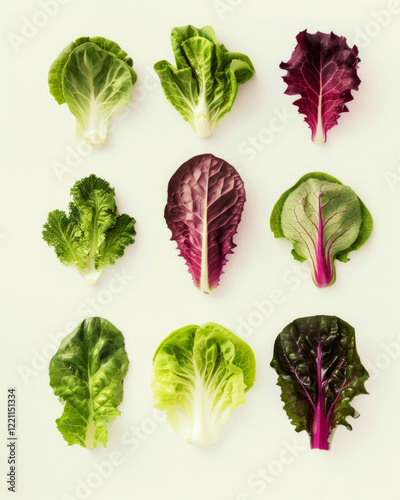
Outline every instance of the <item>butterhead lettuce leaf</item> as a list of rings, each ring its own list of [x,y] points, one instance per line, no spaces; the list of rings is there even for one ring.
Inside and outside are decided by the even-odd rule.
[[[92,145],[101,145],[106,140],[109,120],[113,113],[121,107],[129,103],[133,86],[137,78],[136,74],[132,67],[133,63],[131,58],[116,43],[101,37],[81,37],[67,46],[53,63],[49,71],[49,90],[59,104],[67,103],[70,110],[76,118],[76,132],[78,140],[83,140]]]
[[[248,344],[223,327],[214,323],[207,323],[201,326],[189,325],[172,332],[160,345],[153,358],[153,366],[152,387],[157,409],[166,411],[168,420],[175,431],[190,443],[206,446],[214,443],[218,440],[221,425],[227,421],[231,411],[245,401],[245,393],[253,386],[255,378],[255,359],[253,351]]]

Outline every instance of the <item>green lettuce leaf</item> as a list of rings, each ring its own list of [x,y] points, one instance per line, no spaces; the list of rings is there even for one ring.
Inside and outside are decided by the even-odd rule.
[[[128,370],[129,361],[125,349],[124,338],[121,332],[107,320],[97,317],[93,317],[84,320],[73,332],[63,339],[57,352],[51,360],[49,368],[50,384],[56,396],[65,404],[63,413],[56,421],[59,430],[69,445],[78,444],[83,447],[93,449],[100,445],[106,447],[108,432],[106,426],[121,414],[118,408],[123,398],[123,380]]]
[[[73,265],[78,269],[87,283],[92,285],[97,282],[105,266],[114,265],[117,259],[123,256],[126,247],[134,243],[135,227],[135,219],[125,214],[118,215],[115,199],[115,192],[108,182],[92,175],[75,183],[71,190],[73,200],[69,206],[69,215],[59,209],[49,213],[48,219],[43,228],[43,239],[54,249],[59,260],[65,265]]]
[[[225,328],[214,323],[208,323],[202,326],[189,325],[173,332],[160,344],[153,358],[153,367],[152,386],[156,408],[167,412],[167,417],[174,430],[190,443],[206,446],[215,443],[219,438],[220,427],[229,417],[231,411],[245,401],[245,393],[253,386],[255,378],[255,358],[250,346]]]
[[[137,77],[132,67],[133,63],[131,58],[116,43],[101,37],[81,37],[67,46],[52,64],[49,71],[49,90],[59,104],[67,103],[77,122],[77,138],[90,144],[97,145],[104,143],[107,135],[109,119],[116,110],[129,102],[132,89]]]
[[[200,137],[207,137],[211,135],[220,121],[231,109],[237,95],[238,85],[245,83],[254,75],[255,71],[250,59],[243,54],[228,52],[224,45],[217,43],[214,30],[209,26],[198,29],[190,25],[184,27],[174,28],[171,33],[171,42],[175,57],[176,68],[167,61],[163,60],[156,63],[154,67],[160,79],[163,90],[169,101]]]

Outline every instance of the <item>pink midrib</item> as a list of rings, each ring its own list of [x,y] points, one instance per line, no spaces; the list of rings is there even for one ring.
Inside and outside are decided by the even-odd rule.
[[[317,357],[316,361],[317,369],[317,402],[315,409],[311,438],[311,447],[318,449],[329,450],[329,445],[328,441],[329,435],[329,420],[325,414],[325,405],[322,380],[322,352],[320,338],[318,338]]]
[[[313,262],[314,272],[314,278],[317,285],[320,288],[329,286],[331,284],[333,277],[333,272],[330,260],[330,258],[327,259],[326,257],[324,241],[324,223],[322,218],[321,197],[322,192],[320,192],[318,196],[318,217],[317,240],[317,244],[315,249],[316,255],[316,260],[315,265]]]

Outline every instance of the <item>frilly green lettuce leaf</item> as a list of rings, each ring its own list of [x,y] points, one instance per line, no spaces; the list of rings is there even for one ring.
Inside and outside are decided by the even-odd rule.
[[[57,256],[64,265],[74,265],[80,272],[88,284],[95,284],[100,276],[105,266],[115,264],[116,260],[122,256],[126,247],[134,243],[135,229],[135,219],[125,214],[118,215],[117,209],[114,197],[115,192],[108,182],[92,175],[75,183],[71,190],[73,200],[69,205],[69,214],[59,210],[51,211],[46,222],[43,227],[43,238],[49,246],[54,247]]]

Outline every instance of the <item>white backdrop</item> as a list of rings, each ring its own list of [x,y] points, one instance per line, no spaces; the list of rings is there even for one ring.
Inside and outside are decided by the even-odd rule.
[[[18,498],[26,500],[52,500],[130,498],[148,500],[279,500],[296,496],[297,500],[351,498],[373,499],[397,500],[400,352],[398,264],[400,202],[399,89],[400,70],[399,47],[400,4],[397,0],[323,2],[315,0],[268,2],[253,0],[88,1],[58,0],[51,16],[42,14],[49,1],[23,0],[7,4],[7,15],[2,17],[2,81],[3,95],[0,244],[2,349],[0,407],[0,454],[6,458],[6,388],[14,385],[18,390]],[[150,383],[152,355],[161,340],[174,329],[190,323],[200,324],[214,320],[246,339],[257,356],[257,379],[244,404],[235,410],[222,430],[220,443],[205,449],[186,444],[154,410]],[[269,366],[275,336],[296,317],[318,314],[336,314],[356,328],[358,351],[372,378],[368,383],[369,396],[356,397],[354,404],[361,414],[352,432],[339,427],[330,452],[310,451],[307,433],[296,434],[283,410],[275,373]],[[246,187],[247,199],[233,254],[215,294],[206,297],[195,289],[163,219],[167,182],[175,170],[190,157],[207,151],[223,158],[239,169]],[[61,338],[90,314],[106,317],[124,333],[131,366],[124,383],[125,393],[121,417],[109,426],[108,448],[92,451],[66,445],[54,422],[63,412],[48,383],[47,365]],[[337,263],[337,284],[321,291],[313,285],[306,263],[296,268],[287,240],[275,240],[269,228],[269,215],[278,197],[307,171],[326,171],[354,189],[372,213],[375,225],[371,240],[345,264]],[[214,26],[219,43],[250,56],[258,73],[240,89],[232,112],[223,119],[212,139],[199,139],[164,97],[151,66],[160,59],[173,59],[169,38],[171,28],[188,24]],[[78,150],[74,119],[66,105],[58,106],[47,89],[47,74],[50,64],[67,44],[82,35],[100,35],[116,41],[132,56],[138,76],[128,113],[121,111],[113,120],[113,129],[104,148],[88,151]],[[41,238],[41,228],[50,210],[67,208],[71,184],[92,173],[107,179],[116,188],[118,209],[137,218],[137,239],[114,268],[107,268],[97,286],[89,288],[74,269],[63,267]],[[312,144],[308,127],[286,94],[279,63],[290,59],[297,33],[305,28],[347,36],[348,43],[359,45],[361,87],[324,145]],[[0,488],[2,499],[6,492],[4,459]],[[258,151],[250,145],[251,137],[258,137]],[[116,292],[115,275],[122,283]]]

